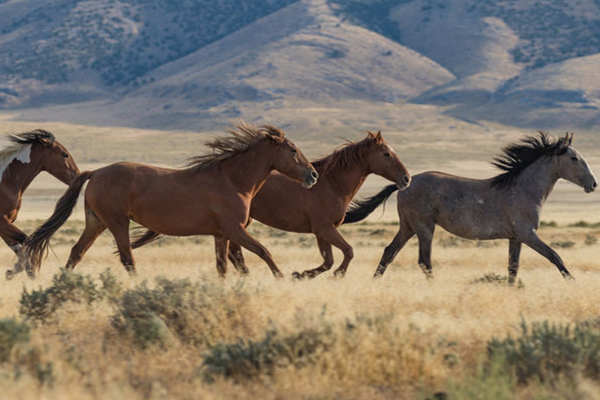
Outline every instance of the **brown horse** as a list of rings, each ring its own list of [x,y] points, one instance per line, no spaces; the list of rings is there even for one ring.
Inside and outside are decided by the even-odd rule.
[[[436,224],[448,231],[463,238],[484,240],[509,239],[509,282],[513,284],[517,275],[522,244],[526,244],[554,264],[565,278],[572,278],[559,255],[538,237],[536,232],[539,226],[541,209],[558,179],[562,178],[582,187],[588,194],[596,189],[597,181],[585,159],[572,145],[573,134],[557,139],[541,131],[537,137],[527,137],[520,143],[510,145],[504,149],[504,154],[496,158],[493,164],[504,172],[499,175],[486,179],[473,179],[455,176],[439,172],[427,172],[413,176],[413,182],[408,190],[398,193],[399,232],[385,249],[375,273],[375,277],[380,277],[409,239],[416,235],[419,242],[419,264],[427,277],[432,277],[431,260],[431,246]],[[397,189],[389,185],[377,195],[351,206],[346,215],[345,223],[360,221],[370,214]]]
[[[309,188],[316,182],[318,175],[307,159],[293,143],[285,138],[283,131],[268,125],[258,128],[242,123],[229,132],[231,136],[216,139],[206,145],[213,149],[213,153],[193,158],[187,169],[170,169],[132,163],[116,163],[91,172],[84,172],[74,182],[58,203],[54,214],[25,243],[25,251],[32,263],[32,269],[37,268],[51,237],[70,215],[85,181],[89,180],[85,194],[85,228],[79,240],[72,249],[66,268],[73,269],[101,232],[108,228],[115,238],[121,262],[130,273],[135,272],[129,237],[129,227],[130,219],[158,233],[175,236],[214,235],[217,243],[233,240],[259,256],[266,262],[275,276],[282,276],[268,251],[244,230],[249,217],[250,202],[259,190],[272,170],[277,170]],[[222,277],[225,273],[218,262],[219,272]]]
[[[14,252],[18,253],[27,236],[13,224],[17,218],[20,209],[23,194],[29,185],[40,172],[46,171],[64,183],[69,185],[79,173],[78,167],[65,147],[56,141],[53,133],[39,129],[11,136],[7,136],[4,145],[0,147],[0,236]],[[20,271],[7,270],[6,279],[12,278],[15,273]]]
[[[301,273],[295,272],[294,276],[298,278],[312,278],[330,269],[333,264],[332,245],[340,249],[345,257],[335,273],[336,277],[344,275],[353,256],[352,248],[341,235],[337,229],[344,219],[346,208],[369,174],[373,173],[393,181],[401,190],[409,186],[410,175],[395,153],[382,137],[380,132],[376,133],[369,132],[364,140],[354,143],[349,143],[328,156],[312,163],[319,174],[319,181],[309,190],[304,189],[300,184],[278,173],[272,173],[252,202],[250,212],[250,217],[268,225],[282,230],[305,233],[313,233],[317,238],[318,245],[324,260],[321,266]],[[229,258],[240,273],[248,273],[239,244],[234,241],[230,245]],[[216,248],[221,267],[225,268],[227,262],[223,254],[227,254],[227,243],[217,241]],[[155,232],[147,232],[133,243],[134,249],[158,237]]]

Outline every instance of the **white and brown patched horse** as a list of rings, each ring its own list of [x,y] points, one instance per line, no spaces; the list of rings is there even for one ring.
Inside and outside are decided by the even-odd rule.
[[[21,206],[23,194],[35,177],[42,171],[46,171],[64,183],[68,185],[79,175],[79,170],[71,155],[64,146],[57,141],[52,133],[41,129],[4,137],[0,146],[0,238],[17,254],[27,236],[18,228],[14,224]],[[7,279],[12,278],[15,273],[20,271],[7,270],[6,275]]]
[[[572,278],[559,255],[538,237],[536,232],[539,226],[541,209],[558,179],[562,178],[582,187],[588,194],[596,189],[597,181],[585,159],[572,145],[573,135],[567,134],[564,138],[556,139],[542,131],[536,136],[527,137],[520,142],[506,147],[503,154],[496,158],[493,164],[504,172],[490,179],[473,179],[455,176],[439,172],[426,172],[414,176],[410,187],[398,193],[397,204],[400,221],[398,233],[386,248],[375,272],[375,277],[380,277],[409,239],[416,235],[419,242],[419,264],[427,276],[431,278],[431,246],[436,224],[451,233],[464,238],[484,240],[495,239],[509,239],[509,282],[513,283],[518,273],[521,245],[525,244],[546,258],[556,266],[564,278]],[[364,201],[355,203],[346,214],[345,223],[361,221],[398,189],[395,185],[386,187],[378,194]]]

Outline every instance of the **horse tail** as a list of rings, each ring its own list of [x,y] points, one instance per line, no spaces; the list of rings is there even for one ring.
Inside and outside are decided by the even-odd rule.
[[[33,234],[27,238],[24,244],[24,252],[26,257],[31,260],[32,264],[39,268],[42,258],[47,252],[50,239],[53,235],[67,220],[70,216],[77,202],[80,193],[84,184],[92,175],[92,171],[84,171],[74,180],[66,191],[56,204],[54,212],[51,216],[44,224],[37,228]]]
[[[343,224],[358,222],[364,219],[374,211],[378,206],[386,201],[398,188],[396,185],[389,185],[377,194],[362,201],[356,202],[353,201],[348,208]]]
[[[163,235],[148,229],[142,234],[138,234],[133,237],[133,240],[131,245],[133,249],[141,247],[158,239],[165,235]]]

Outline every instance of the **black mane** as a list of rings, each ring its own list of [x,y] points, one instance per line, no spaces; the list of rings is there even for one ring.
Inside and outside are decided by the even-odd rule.
[[[29,144],[45,142],[53,143],[55,139],[54,135],[50,132],[42,129],[36,129],[31,131],[14,135],[10,135],[9,138],[12,142],[24,145]]]
[[[504,172],[492,178],[491,186],[501,188],[510,187],[523,170],[543,156],[557,154],[563,145],[565,138],[557,139],[545,132],[539,131],[537,136],[528,136],[519,143],[510,145],[503,149],[504,154],[495,157],[492,164]]]

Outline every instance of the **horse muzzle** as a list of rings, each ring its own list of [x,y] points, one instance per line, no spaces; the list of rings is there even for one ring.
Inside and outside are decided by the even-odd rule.
[[[411,182],[411,178],[410,175],[406,174],[399,179],[397,180],[396,184],[399,189],[400,190],[404,190],[409,187]]]
[[[585,185],[584,188],[584,189],[586,193],[589,193],[594,192],[598,185],[596,181],[595,181],[590,184]]]
[[[306,188],[310,188],[316,184],[319,176],[317,172],[313,170],[311,170],[305,177],[305,178],[303,182],[303,186]]]

